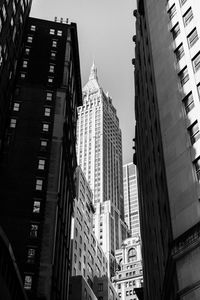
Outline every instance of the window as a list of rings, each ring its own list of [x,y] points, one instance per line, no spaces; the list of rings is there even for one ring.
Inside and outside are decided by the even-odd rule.
[[[54,73],[55,66],[54,65],[50,65],[49,67],[49,71],[50,73]]]
[[[44,116],[45,115],[46,116],[50,116],[51,110],[50,108],[45,108]]]
[[[200,181],[200,157],[199,157],[195,160],[194,164],[196,171],[196,173],[198,181]]]
[[[200,66],[200,51],[192,60],[194,71],[197,72],[199,70]]]
[[[178,48],[176,48],[175,53],[177,61],[179,61],[184,55],[184,50],[182,42],[181,45],[180,44]]]
[[[51,53],[50,57],[53,59],[57,58],[56,57],[56,52],[55,51],[51,51]]]
[[[57,30],[57,36],[62,36],[62,31],[61,30]]]
[[[25,275],[24,284],[24,289],[27,290],[31,290],[32,286],[32,276],[30,275]]]
[[[33,213],[39,214],[40,212],[40,201],[34,201],[33,206]]]
[[[128,252],[128,262],[135,261],[137,258],[136,254],[136,250],[133,248],[131,248]]]
[[[20,76],[22,80],[23,79],[26,77],[26,73],[22,72],[21,72]]]
[[[38,225],[34,224],[31,224],[30,233],[30,237],[33,238],[37,238],[38,236]]]
[[[22,64],[23,68],[27,68],[28,62],[29,61],[25,60],[23,62],[23,66]]]
[[[183,86],[189,79],[189,76],[187,67],[185,67],[179,74],[180,81]]]
[[[13,118],[10,120],[10,128],[15,128],[16,126],[16,124],[17,120]]]
[[[121,289],[121,284],[118,284],[118,289]]]
[[[27,263],[34,263],[35,262],[35,258],[36,250],[33,248],[28,248],[27,255]]]
[[[192,109],[194,106],[194,101],[192,93],[188,94],[183,100],[183,102],[185,109],[186,113],[189,113]]]
[[[44,132],[48,132],[49,130],[49,124],[45,123],[43,125],[43,130]]]
[[[190,7],[188,11],[187,9],[187,11],[183,16],[183,21],[185,26],[187,26],[193,18],[193,13],[191,7]]]
[[[192,47],[196,42],[198,39],[198,35],[196,27],[188,36],[187,38],[189,46],[190,47]]]
[[[51,34],[49,35],[54,35],[55,33],[55,29],[50,29],[49,33]]]
[[[20,105],[20,103],[15,102],[13,106],[13,111],[19,111]]]
[[[103,283],[98,283],[98,291],[103,291]]]
[[[41,179],[37,179],[36,182],[36,187],[35,185],[36,190],[41,191],[43,187],[43,180]]]
[[[52,47],[55,47],[56,49],[57,45],[57,40],[53,40],[52,43]]]
[[[45,166],[45,160],[43,159],[39,159],[38,164],[38,169],[40,170],[44,170]]]
[[[77,257],[75,253],[74,255],[74,260],[75,264],[77,260]]]
[[[46,96],[46,100],[51,101],[53,96],[53,93],[51,92],[47,92]]]
[[[35,25],[31,25],[30,29],[31,31],[35,31],[36,30],[36,26]]]
[[[169,16],[170,20],[173,18],[176,13],[176,8],[175,3],[168,11]]]
[[[48,77],[48,83],[53,83],[53,77]]]
[[[30,54],[30,48],[25,48],[25,54],[28,55]]]
[[[188,129],[189,134],[190,136],[191,144],[193,145],[200,137],[199,127],[197,121],[195,121]]]
[[[40,149],[41,151],[45,151],[47,148],[47,141],[45,140],[41,140],[40,143]]]
[[[171,32],[174,39],[180,34],[180,27],[178,22],[172,29]]]
[[[30,43],[32,43],[33,39],[33,36],[28,36],[27,38],[27,42]]]

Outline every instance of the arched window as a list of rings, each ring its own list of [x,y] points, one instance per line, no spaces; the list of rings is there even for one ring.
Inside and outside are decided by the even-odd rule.
[[[131,262],[136,260],[137,259],[136,250],[134,248],[130,248],[132,249],[129,249],[128,254],[128,262]]]

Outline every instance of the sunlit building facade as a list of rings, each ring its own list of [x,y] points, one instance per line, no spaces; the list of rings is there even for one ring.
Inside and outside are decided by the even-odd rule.
[[[146,1],[137,0],[138,9],[133,13],[136,17],[136,58],[132,61],[135,65],[135,99],[136,121],[136,154],[134,158],[139,176],[139,199],[141,218],[141,229],[144,271],[144,299],[169,300],[187,300],[191,299],[195,300],[200,298],[200,252],[199,248],[200,224],[200,212],[199,208],[200,190],[199,182],[200,158],[200,141],[199,137],[200,109],[199,95],[200,77],[200,7],[198,1],[186,0],[150,0]]]
[[[140,230],[139,211],[138,194],[137,179],[136,166],[132,163],[128,163],[130,164],[123,165],[123,176],[124,198],[124,219],[126,223],[128,226],[130,236],[139,235],[140,235]]]
[[[97,76],[97,70],[94,64],[92,64],[89,80],[83,89],[83,106],[78,107],[77,142],[77,153],[78,163],[81,167],[90,185],[93,195],[93,203],[95,207],[94,226],[94,232],[107,257],[112,269],[114,258],[114,253],[116,249],[120,248],[122,240],[126,238],[127,227],[123,221],[124,217],[123,190],[122,163],[122,154],[121,131],[119,127],[119,121],[114,107],[111,98],[105,94],[99,84]]]

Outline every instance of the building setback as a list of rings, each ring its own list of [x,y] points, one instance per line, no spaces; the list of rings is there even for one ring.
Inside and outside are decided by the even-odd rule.
[[[3,143],[5,132],[7,119],[7,115],[9,108],[14,81],[16,73],[17,61],[21,52],[22,44],[22,37],[27,19],[30,11],[32,1],[30,0],[25,1],[25,0],[20,1],[10,0],[12,1],[2,0],[0,4],[0,152],[2,151]]]
[[[139,199],[141,214],[141,232],[143,245],[144,273],[144,299],[179,299],[184,300],[200,298],[200,255],[199,244],[200,216],[199,205],[200,191],[199,187],[200,153],[199,127],[200,117],[199,87],[200,81],[199,65],[200,57],[200,7],[197,1],[187,0],[149,1],[137,0],[138,10],[134,12],[136,19],[136,49],[135,70],[135,87],[136,93],[135,97],[136,119],[136,154],[134,160],[137,165],[139,176]]]
[[[123,176],[124,198],[124,219],[128,227],[131,238],[135,235],[140,235],[140,226],[139,213],[138,192],[137,178],[136,169],[135,165],[133,163],[130,163],[123,165]]]
[[[77,165],[75,148],[76,134],[76,122],[77,116],[76,107],[81,105],[82,101],[80,73],[78,45],[76,23],[67,24],[41,20],[29,17],[23,39],[23,48],[21,57],[18,64],[15,88],[10,107],[10,112],[3,158],[0,165],[0,216],[1,224],[12,245],[18,266],[24,282],[24,287],[30,299],[68,299],[68,293],[70,265],[70,237],[72,206],[75,195],[75,189],[74,172]]]
[[[78,163],[81,167],[89,183],[94,196],[93,201],[96,210],[94,218],[94,232],[108,259],[110,267],[110,273],[113,274],[114,268],[114,253],[116,249],[120,248],[122,241],[126,238],[127,228],[124,222],[123,193],[122,156],[121,131],[119,127],[119,121],[114,107],[111,98],[105,94],[99,84],[97,74],[97,67],[93,64],[91,68],[89,79],[83,89],[83,106],[78,107],[77,140],[77,155]]]

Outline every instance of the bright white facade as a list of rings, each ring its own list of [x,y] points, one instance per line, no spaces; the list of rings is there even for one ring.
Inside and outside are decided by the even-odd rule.
[[[140,288],[143,284],[142,260],[141,251],[141,241],[138,235],[133,238],[132,237],[125,240],[123,244],[122,248],[116,251],[116,259],[118,266],[118,270],[113,278],[114,285],[119,297],[123,300],[136,300],[138,299],[134,290],[136,288]]]
[[[140,235],[140,229],[139,214],[138,193],[137,180],[136,167],[133,163],[129,163],[124,165],[123,166],[123,176],[124,196],[124,219],[130,231],[130,235],[133,237],[136,233]]]
[[[123,221],[124,215],[123,190],[122,165],[122,152],[121,131],[119,127],[119,121],[116,113],[116,109],[113,107],[111,98],[104,93],[98,82],[97,73],[97,69],[93,63],[88,83],[83,87],[83,106],[78,108],[77,139],[77,155],[78,163],[81,167],[89,183],[94,196],[93,201],[96,210],[94,218],[94,231],[109,261],[111,268],[111,273],[113,268],[114,254],[116,249],[120,248],[122,241],[126,238],[127,228]]]

